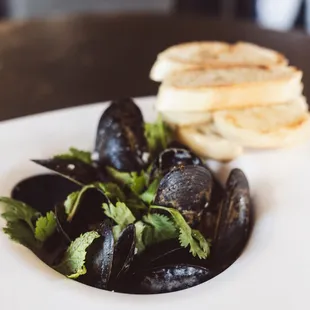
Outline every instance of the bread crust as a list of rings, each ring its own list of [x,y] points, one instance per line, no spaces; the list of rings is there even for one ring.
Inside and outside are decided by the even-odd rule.
[[[160,86],[157,98],[156,107],[159,111],[198,111],[203,112],[227,109],[242,109],[257,106],[267,106],[289,101],[299,97],[302,94],[303,86],[301,82],[302,76],[302,72],[294,67],[288,67],[284,68],[236,68],[228,70],[219,69],[205,70],[186,70],[171,76],[164,81]],[[226,71],[230,79],[217,81],[217,74],[224,75]],[[233,83],[232,77],[235,73],[237,83]],[[264,74],[264,79],[255,77]],[[245,78],[240,80],[241,74],[245,75]],[[201,79],[203,82],[196,82]]]
[[[286,66],[288,62],[287,58],[282,54],[273,50],[262,47],[251,43],[243,42],[238,42],[234,44],[229,44],[224,42],[214,41],[195,41],[193,42],[182,43],[168,48],[159,54],[150,72],[150,78],[155,81],[160,82],[170,75],[177,72],[189,69],[204,69],[221,68],[244,67],[251,67],[262,66],[266,67],[281,66]],[[254,55],[251,57],[248,55]]]

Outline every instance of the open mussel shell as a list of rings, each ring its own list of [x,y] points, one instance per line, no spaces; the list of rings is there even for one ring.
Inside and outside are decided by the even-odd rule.
[[[144,156],[148,149],[146,139],[144,135],[144,125],[142,113],[132,99],[128,98],[120,100],[114,101],[104,112],[99,121],[95,146],[95,153],[97,156],[100,164],[110,166],[118,170],[127,172],[136,171],[140,171],[145,165]]]
[[[101,181],[101,178],[98,172],[94,167],[79,160],[75,159],[51,158],[53,159],[41,160],[32,160],[33,162],[61,175],[62,176],[80,185],[84,185],[92,183],[97,181]]]
[[[198,266],[207,268],[209,264],[209,259],[199,259],[198,257],[194,257],[189,251],[189,249],[181,246],[178,239],[170,239],[157,244],[152,245],[135,258],[135,260],[130,268],[135,272],[139,272],[141,270],[149,269],[157,267],[161,267],[169,265],[185,264]]]
[[[69,194],[78,190],[82,187],[77,184],[72,182],[67,179],[55,174],[41,174],[43,175],[38,175],[27,178],[19,182],[12,190],[11,197],[17,200],[22,201],[27,204],[31,206],[36,210],[44,214],[47,212],[52,211],[57,203],[64,201]]]
[[[130,266],[133,260],[135,253],[136,237],[135,228],[135,224],[130,224],[124,229],[120,235],[118,240],[115,246],[114,253],[114,257],[110,281],[109,286],[112,289],[120,291],[122,290],[127,281],[124,277]]]
[[[86,264],[87,274],[83,277],[82,281],[86,284],[102,289],[108,289],[108,285],[110,280],[112,269],[114,253],[114,239],[111,224],[106,220],[100,227],[97,231],[100,233],[100,237],[94,240],[92,244],[88,247],[85,262],[86,260],[85,266]]]
[[[107,203],[107,198],[104,193],[100,190],[96,188],[88,188],[83,194],[75,211],[73,215],[72,212],[69,220],[67,213],[66,215],[64,204],[58,204],[55,209],[56,220],[59,231],[63,232],[64,236],[71,241],[78,237],[83,233],[96,229],[100,223],[104,221],[106,217],[102,208],[102,203]]]
[[[135,275],[136,279],[135,291],[132,293],[143,294],[152,294],[165,293],[177,291],[192,287],[202,283],[206,281],[212,277],[212,272],[206,268],[192,265],[182,264],[172,265],[145,270],[140,273]]]
[[[213,249],[211,254],[214,260],[220,269],[225,269],[235,261],[245,246],[248,240],[251,228],[251,214],[252,210],[251,203],[249,185],[246,177],[240,169],[233,169],[226,183],[226,194],[221,204],[219,212]]]
[[[212,177],[208,169],[202,166],[196,166],[190,165],[188,166],[181,166],[175,168],[164,176],[160,182],[154,202],[154,204],[174,208],[180,211],[186,220],[190,225],[195,226],[200,222],[203,210],[207,207],[210,201],[212,186]]]
[[[155,160],[150,174],[150,178],[151,180],[159,176],[163,176],[175,167],[181,166],[192,165],[203,165],[202,161],[195,154],[190,151],[186,149],[178,148],[169,148],[161,152]]]

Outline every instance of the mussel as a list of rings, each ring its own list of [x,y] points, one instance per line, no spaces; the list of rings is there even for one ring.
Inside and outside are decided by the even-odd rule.
[[[97,229],[98,225],[104,221],[106,217],[102,208],[103,203],[107,203],[108,200],[104,193],[99,189],[95,187],[89,187],[84,190],[81,194],[80,200],[76,202],[75,209],[70,211],[70,213],[66,212],[64,204],[57,204],[55,208],[55,212],[57,223],[58,229],[70,242],[76,238],[81,234],[91,230]]]
[[[202,161],[195,154],[188,150],[183,148],[168,148],[159,154],[159,155],[155,160],[152,165],[152,169],[150,175],[151,180],[157,177],[163,176],[175,167],[181,166],[192,165],[196,166],[203,165]]]
[[[33,162],[61,175],[62,176],[80,185],[84,185],[92,183],[98,181],[105,181],[105,180],[96,168],[91,165],[77,159],[69,158],[71,159],[57,158],[52,158],[45,160],[32,160]]]
[[[215,233],[213,250],[212,253],[213,259],[217,264],[221,270],[225,269],[235,261],[247,243],[251,229],[252,208],[251,203],[249,185],[246,177],[240,169],[233,169],[230,174],[226,183],[226,187],[225,194],[220,205]]]
[[[144,125],[142,113],[138,107],[130,97],[122,100],[113,101],[109,107],[104,112],[100,119],[97,130],[97,134],[95,146],[95,153],[98,159],[99,164],[103,166],[105,165],[110,166],[120,171],[130,172],[133,171],[140,171],[145,165],[144,157],[148,150],[147,142],[144,133]]]
[[[86,267],[88,271],[86,275],[81,280],[82,282],[102,289],[124,291],[126,286],[126,274],[129,269],[134,257],[135,251],[135,226],[131,224],[124,229],[119,237],[118,241],[114,244],[112,229],[108,222],[104,222],[99,230],[101,236],[95,240],[89,248],[86,257]]]
[[[110,223],[106,221],[107,222],[102,223],[97,231],[100,233],[100,237],[94,240],[88,249],[85,261],[86,261],[87,274],[83,277],[83,282],[101,289],[108,289],[109,282],[112,268],[114,251],[114,239],[112,229]]]
[[[177,291],[192,287],[206,281],[212,277],[212,273],[206,268],[198,266],[185,265],[179,264],[181,265],[171,265],[150,269],[145,271],[140,274],[135,275],[136,279],[138,283],[135,287],[136,291],[133,291],[133,293],[152,294],[164,293]]]
[[[44,214],[49,211],[53,210],[56,204],[64,201],[69,194],[78,190],[82,187],[81,186],[62,177],[58,175],[48,174],[42,174],[25,179],[18,183],[12,190],[11,197],[17,200],[22,201],[27,204],[31,206],[35,209]]]
[[[200,222],[203,211],[209,205],[212,188],[212,177],[208,169],[202,166],[197,166],[190,165],[186,166],[180,166],[173,169],[163,177],[159,185],[154,202],[154,204],[175,208],[180,211],[188,223],[193,226],[197,226]]]
[[[114,258],[111,272],[110,285],[109,283],[110,289],[122,290],[124,286],[124,277],[129,269],[131,265],[134,258],[135,252],[136,240],[135,231],[135,227],[133,224],[129,224],[123,231],[120,235],[118,240],[115,246],[114,253]]]

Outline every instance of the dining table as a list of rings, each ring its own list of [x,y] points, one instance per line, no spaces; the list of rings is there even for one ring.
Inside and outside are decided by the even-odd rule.
[[[26,20],[3,20],[0,24],[0,121],[47,111],[99,102],[117,98],[155,95],[159,85],[149,79],[149,71],[156,58],[157,54],[169,46],[182,42],[200,40],[211,40],[231,42],[244,41],[252,42],[281,52],[289,59],[290,63],[303,71],[304,95],[310,99],[310,36],[300,31],[280,32],[263,29],[251,22],[228,19],[216,19],[205,16],[173,15],[137,13],[133,14],[88,14],[64,15]]]

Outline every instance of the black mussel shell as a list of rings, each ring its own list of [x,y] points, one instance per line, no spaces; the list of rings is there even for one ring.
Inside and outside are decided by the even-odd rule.
[[[65,208],[63,204],[60,203],[56,205],[54,211],[56,220],[57,230],[65,239],[66,240],[68,245],[69,245],[72,240],[67,233],[70,232],[69,222],[67,220],[67,215],[65,211]]]
[[[154,179],[154,178],[159,176],[163,176],[175,167],[179,166],[194,165],[203,165],[202,161],[195,154],[190,151],[186,149],[174,148],[169,148],[160,153],[154,162],[153,167],[150,174],[150,179]]]
[[[60,231],[56,230],[44,243],[42,247],[38,253],[37,253],[41,260],[43,260],[47,265],[52,266],[58,265],[60,263],[63,256],[68,247],[69,243],[68,241]]]
[[[129,98],[120,100],[113,101],[109,107],[104,111],[98,125],[95,148],[95,152],[98,156],[98,161],[103,165],[110,166],[118,170],[127,172],[136,171],[140,171],[145,165],[143,158],[145,153],[148,151],[147,142],[144,133],[144,125],[142,113],[132,99]]]
[[[108,289],[112,268],[114,253],[114,239],[112,229],[110,223],[107,221],[100,225],[99,231],[101,236],[93,241],[93,243],[88,247],[85,261],[86,261],[85,265],[87,270],[87,274],[82,278],[82,282],[89,285],[102,289]]]
[[[200,225],[200,229],[203,234],[207,239],[211,239],[213,240],[215,236],[215,232],[217,224],[217,220],[219,215],[220,207],[221,203],[225,196],[225,190],[224,188],[218,180],[213,176],[213,185],[211,197],[209,205],[205,210],[203,213],[202,218]],[[212,174],[211,170],[210,171]]]
[[[135,259],[131,267],[133,272],[138,272],[138,271],[157,267],[161,267],[169,265],[183,264],[187,264],[192,265],[203,267],[208,267],[209,263],[209,259],[200,259],[194,256],[190,253],[188,249],[181,246],[179,240],[175,239],[171,239],[162,242],[158,244],[155,244],[149,247],[139,255]]]
[[[119,291],[121,290],[126,281],[122,276],[125,276],[133,260],[135,253],[136,237],[134,224],[130,224],[124,229],[120,235],[118,240],[115,246],[114,253],[114,257],[111,276],[109,287],[112,289]]]
[[[178,141],[173,140],[173,141],[170,142],[167,146],[167,148],[173,148],[182,149],[189,150],[188,146],[187,146],[183,144]]]
[[[212,186],[212,177],[208,169],[202,166],[182,166],[175,168],[164,176],[159,185],[154,202],[154,204],[174,208],[180,211],[190,225],[195,226],[200,222],[203,210],[207,207],[210,201]]]
[[[221,204],[218,219],[218,223],[216,229],[213,250],[211,255],[221,269],[225,269],[235,261],[247,243],[251,227],[250,223],[251,217],[251,203],[249,185],[246,177],[240,169],[233,169],[231,172],[226,184],[226,195]]]
[[[181,290],[195,286],[202,283],[206,281],[212,277],[212,273],[209,269],[202,267],[183,264],[177,265],[171,265],[163,267],[155,268],[143,271],[139,274],[135,275],[136,281],[135,289],[134,293],[147,294],[155,294],[172,292]]]
[[[140,254],[136,257],[131,267],[132,271],[137,271],[143,269],[165,265],[175,262],[171,261],[170,257],[175,255],[173,253],[179,253],[183,248],[180,244],[179,240],[175,239],[171,239],[169,240],[163,241],[157,244],[152,245],[148,247]]]
[[[43,214],[50,211],[54,209],[55,205],[60,202],[64,201],[69,194],[80,189],[81,186],[70,181],[58,175],[54,174],[44,174],[31,177],[21,181],[12,189],[11,197],[15,199],[23,202],[31,206]]]
[[[55,212],[56,218],[59,231],[63,232],[64,236],[70,240],[73,240],[79,236],[83,233],[96,229],[100,223],[104,221],[106,217],[102,208],[102,204],[108,202],[107,198],[104,193],[100,190],[96,188],[88,188],[83,194],[81,198],[78,206],[76,212],[72,214],[70,218],[65,213],[65,209],[63,204],[56,205]]]
[[[41,160],[32,160],[33,162],[51,170],[72,181],[80,185],[86,185],[101,180],[98,171],[94,167],[79,160],[75,159],[51,158],[53,159]]]

